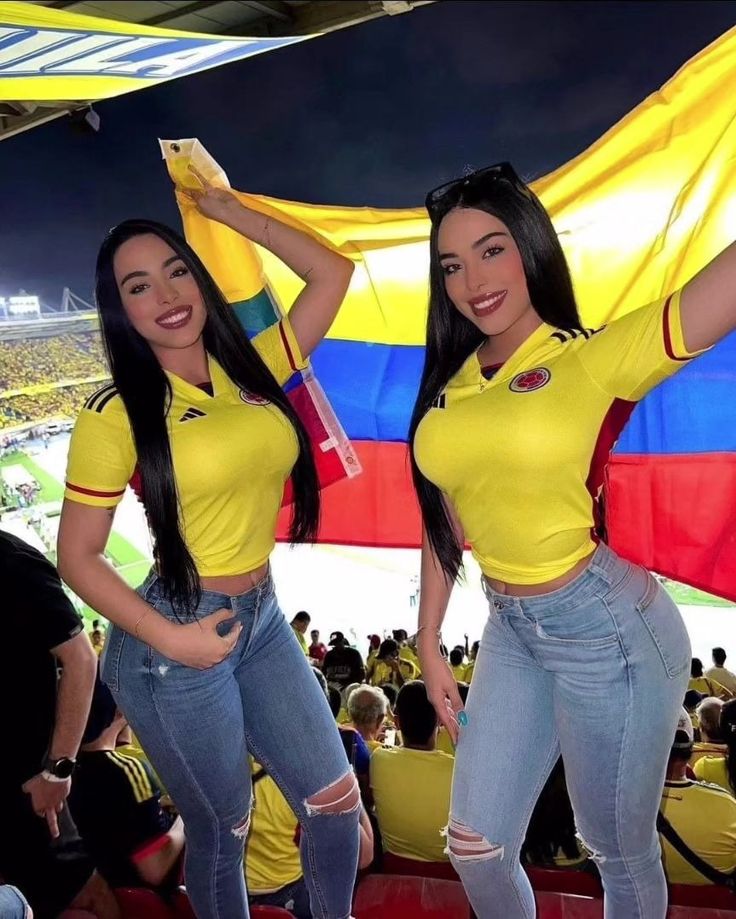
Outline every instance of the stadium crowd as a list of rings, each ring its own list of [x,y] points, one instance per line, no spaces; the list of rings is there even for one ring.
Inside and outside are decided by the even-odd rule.
[[[20,340],[0,341],[0,429],[53,418],[75,418],[85,401],[100,385],[99,381],[108,376],[99,332],[68,333],[45,337]],[[33,392],[34,386],[60,384],[45,392]],[[94,383],[70,385],[61,385],[69,381],[93,379]],[[16,396],[2,397],[6,392],[17,392]]]
[[[88,636],[63,595],[55,570],[42,556],[0,529],[0,571],[8,588],[9,630],[4,648],[25,647],[24,656],[5,654],[0,673],[0,705],[8,753],[0,762],[0,805],[11,832],[0,837],[0,916],[24,916],[23,896],[28,898],[38,919],[69,915],[71,907],[105,919],[121,915],[113,890],[147,887],[165,900],[175,897],[181,884],[186,827],[98,673],[98,657],[105,645],[105,627],[96,619]],[[296,613],[290,625],[331,705],[349,761],[358,777],[362,801],[360,870],[454,878],[443,833],[448,821],[455,749],[427,697],[414,644],[406,630],[396,629],[390,637],[369,635],[364,655],[336,631],[324,643],[306,611]],[[692,677],[672,747],[661,807],[663,859],[669,882],[693,885],[728,884],[736,871],[736,677],[726,666],[726,651],[713,648],[713,667],[705,671],[700,660],[692,660]],[[299,856],[297,817],[262,763],[243,762],[243,781],[252,780],[254,803],[243,868],[251,903],[284,906],[298,919],[310,919],[309,901]],[[564,764],[557,761],[532,815],[521,857],[527,865],[595,873],[595,864],[579,841],[565,783]],[[38,757],[58,729],[61,697],[90,708],[65,807],[58,814],[58,839],[53,839],[30,805]],[[442,649],[464,700],[470,688],[480,642]],[[29,577],[40,592],[31,621],[25,615]],[[503,743],[503,724],[498,724],[498,742]],[[19,697],[29,701],[25,708],[14,704]]]

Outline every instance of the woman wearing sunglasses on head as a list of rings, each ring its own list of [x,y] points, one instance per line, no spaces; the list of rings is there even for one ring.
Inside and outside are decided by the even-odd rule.
[[[736,246],[729,247],[680,291],[595,330],[582,327],[565,258],[547,212],[508,164],[499,164],[440,187],[426,198],[431,221],[430,290],[426,359],[410,430],[413,472],[424,521],[418,644],[423,676],[442,723],[458,741],[447,850],[480,919],[534,917],[534,898],[518,858],[533,805],[561,751],[580,834],[603,876],[608,919],[663,919],[667,896],[655,823],[668,755],[689,676],[690,642],[677,608],[649,572],[621,558],[605,545],[597,500],[608,455],[631,409],[647,392],[736,327]],[[466,540],[480,566],[490,610],[465,711],[439,647],[440,629]]]
[[[102,659],[102,674],[170,793],[186,825],[186,886],[198,919],[244,919],[248,913],[242,861],[252,799],[248,757],[250,753],[275,779],[300,821],[302,861],[313,915],[322,919],[347,919],[358,861],[360,794],[326,699],[293,632],[279,608],[268,566],[286,480],[291,478],[294,495],[292,541],[312,539],[320,518],[318,481],[309,439],[282,387],[316,347],[334,319],[349,284],[352,263],[302,232],[250,210],[228,191],[205,186],[188,195],[203,214],[271,250],[306,282],[287,316],[250,341],[198,256],[173,230],[151,221],[129,220],[109,231],[97,258],[96,298],[113,382],[93,395],[80,413],[71,441],[58,544],[59,567],[65,580],[83,599],[113,622]],[[115,511],[129,482],[141,496],[154,542],[155,569],[135,592],[104,558]]]

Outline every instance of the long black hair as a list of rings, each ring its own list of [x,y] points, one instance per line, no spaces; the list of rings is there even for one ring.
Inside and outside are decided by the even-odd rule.
[[[254,348],[223,295],[193,249],[173,229],[152,220],[135,219],[121,223],[107,234],[99,251],[96,268],[96,300],[100,316],[103,342],[113,382],[123,401],[129,419],[136,450],[145,510],[154,541],[154,556],[166,593],[176,609],[190,615],[199,603],[200,587],[196,567],[182,535],[179,502],[165,417],[173,397],[169,380],[147,341],[133,327],[124,310],[114,272],[114,255],[124,242],[139,235],[153,234],[168,244],[187,266],[200,290],[207,313],[202,339],[206,351],[215,358],[236,385],[273,403],[291,422],[299,442],[299,455],[291,475],[294,498],[290,534],[293,543],[313,539],[318,529],[320,508],[319,485],[309,436],[286,396]]]
[[[720,717],[720,731],[724,742],[728,748],[728,753],[726,758],[729,781],[732,789],[736,794],[736,699],[725,703],[722,707]]]
[[[410,455],[413,479],[430,545],[449,579],[454,582],[462,566],[462,548],[453,528],[440,490],[421,473],[416,462],[414,448],[415,435],[420,422],[452,377],[484,340],[484,334],[457,310],[446,292],[444,275],[438,252],[438,232],[441,221],[453,208],[471,208],[483,211],[499,219],[506,225],[520,252],[530,300],[536,312],[544,322],[563,330],[576,330],[582,328],[567,262],[548,214],[534,193],[519,180],[494,176],[473,181],[472,177],[458,183],[454,192],[445,196],[442,206],[433,209],[430,239],[430,287],[425,360],[418,393],[409,428]]]

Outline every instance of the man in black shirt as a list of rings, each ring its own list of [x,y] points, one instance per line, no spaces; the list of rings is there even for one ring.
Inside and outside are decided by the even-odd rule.
[[[127,725],[108,688],[98,680],[95,689],[90,716],[78,759],[78,767],[69,800],[70,810],[85,844],[100,872],[112,887],[139,887],[143,884],[155,888],[176,887],[180,881],[180,860],[184,847],[184,832],[181,817],[175,819],[163,810],[160,802],[161,790],[154,772],[146,760],[119,747],[120,737]]]
[[[29,900],[38,919],[55,916],[68,906],[94,906],[99,917],[116,916],[117,910],[111,893],[80,846],[80,841],[65,805],[71,786],[75,761],[88,715],[98,660],[82,627],[82,623],[65,594],[55,568],[41,553],[10,533],[0,530],[0,629],[0,735],[3,741],[0,759],[0,874],[6,882],[17,885]],[[62,668],[57,681],[57,666]]]
[[[329,644],[330,648],[323,660],[322,671],[329,685],[334,685],[342,691],[352,683],[362,683],[365,679],[365,667],[361,656],[357,649],[350,647],[342,632],[331,633]]]

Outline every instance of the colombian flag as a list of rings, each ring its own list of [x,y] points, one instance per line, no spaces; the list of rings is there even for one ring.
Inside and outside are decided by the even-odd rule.
[[[551,214],[571,268],[585,327],[596,327],[680,288],[736,236],[736,28],[692,59],[669,81],[572,162],[532,184]],[[406,445],[408,423],[423,363],[427,300],[429,222],[424,209],[386,210],[316,206],[240,194],[245,203],[308,231],[355,261],[356,270],[348,296],[328,336],[312,357],[313,370],[347,436],[330,413],[324,428],[324,452],[334,451],[334,483],[325,492],[321,541],[371,546],[414,547],[420,543],[420,520],[411,485]],[[731,336],[648,395],[637,407],[611,456],[604,488],[609,542],[624,556],[662,574],[736,600],[736,336]],[[258,251],[231,232],[183,207],[185,232],[251,331],[268,321],[263,277],[278,304],[292,303],[302,282],[268,252]],[[195,165],[209,178],[217,178],[219,168],[194,141],[173,143],[203,156]],[[169,141],[162,144],[172,176],[176,174]],[[488,162],[503,159],[503,151],[489,151]],[[286,533],[287,511],[282,511],[281,534]],[[306,407],[321,418],[318,401]],[[360,464],[363,475],[346,478]]]

